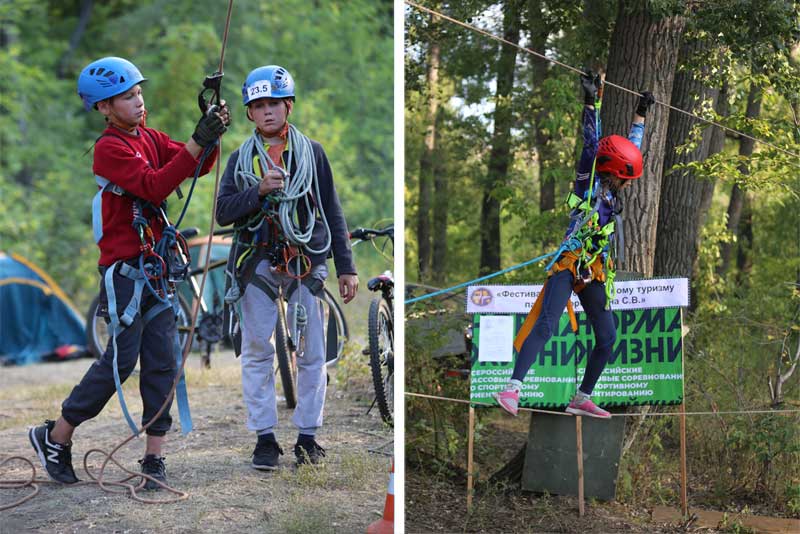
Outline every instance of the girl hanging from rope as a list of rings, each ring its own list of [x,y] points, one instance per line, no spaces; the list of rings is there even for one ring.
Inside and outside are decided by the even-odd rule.
[[[616,339],[616,328],[609,304],[613,294],[614,269],[611,252],[621,255],[623,249],[621,211],[618,194],[642,175],[643,165],[640,149],[647,109],[655,102],[650,92],[641,93],[628,138],[613,135],[602,138],[598,144],[599,127],[596,105],[602,92],[601,76],[588,72],[581,77],[585,105],[583,111],[583,149],[578,163],[576,182],[567,204],[572,208],[570,224],[565,239],[548,268],[548,278],[536,302],[518,333],[514,346],[518,354],[511,378],[504,390],[493,395],[501,407],[513,416],[517,414],[522,383],[538,354],[558,326],[563,311],[567,306],[573,330],[577,328],[570,300],[572,292],[576,293],[590,321],[595,337],[594,347],[588,361],[583,379],[567,408],[569,413],[607,419],[611,414],[595,405],[590,396],[609,358]]]
[[[235,243],[229,256],[226,301],[228,331],[233,334],[237,355],[241,355],[243,393],[248,413],[247,428],[257,434],[257,442],[252,455],[252,467],[261,470],[276,470],[282,451],[274,434],[277,418],[274,366],[275,348],[271,341],[280,313],[276,301],[281,291],[288,296],[291,336],[301,349],[298,353],[297,403],[292,420],[299,432],[294,451],[297,463],[317,463],[325,453],[314,437],[322,424],[327,381],[325,367],[324,326],[317,300],[328,274],[326,259],[331,251],[336,266],[340,294],[346,304],[355,297],[358,285],[347,226],[336,191],[329,162],[321,145],[307,137],[287,121],[295,101],[294,79],[284,67],[272,65],[257,68],[248,75],[241,90],[248,119],[257,126],[252,135],[230,156],[220,187],[216,216],[220,225],[236,224]],[[236,309],[236,320],[231,322],[230,308]]]

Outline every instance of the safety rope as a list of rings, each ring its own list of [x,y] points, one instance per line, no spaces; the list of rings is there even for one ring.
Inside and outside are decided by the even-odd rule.
[[[84,469],[91,480],[80,482],[74,485],[96,484],[109,493],[128,493],[132,499],[145,504],[166,504],[186,500],[190,494],[175,489],[164,483],[146,474],[129,470],[119,463],[114,456],[118,451],[142,433],[160,417],[173,397],[183,374],[194,333],[199,309],[199,299],[194,299],[191,322],[186,345],[183,351],[182,360],[171,388],[163,404],[147,425],[142,426],[137,433],[130,435],[109,452],[96,448],[89,450],[84,456],[83,463]],[[0,468],[13,460],[25,462],[31,467],[32,474],[28,480],[0,480],[0,488],[20,488],[29,486],[33,489],[32,493],[10,504],[0,507],[0,511],[15,507],[32,498],[39,492],[38,484],[53,482],[49,480],[37,479],[35,466],[24,457],[13,456],[0,463]],[[143,487],[148,479],[177,497],[166,499],[144,499],[136,493]],[[206,250],[211,250],[213,236],[215,225],[215,217],[221,172],[220,159],[218,158],[216,166],[216,175],[212,209]],[[223,72],[224,59],[233,2],[229,0],[218,71]],[[110,461],[129,476],[120,480],[109,482],[104,480],[105,469]],[[88,464],[89,456],[96,453],[105,456],[97,475],[92,473]],[[199,289],[199,295],[203,294],[212,254],[207,254]],[[133,479],[140,479],[139,483],[135,485],[126,482]]]
[[[779,410],[749,410],[727,411],[705,411],[683,412],[663,412],[659,413],[647,412],[638,412],[616,413],[612,414],[612,417],[632,417],[679,416],[683,415],[692,416],[719,415],[771,414],[785,414],[800,413],[800,409],[781,409]],[[472,405],[499,408],[496,403],[491,403],[444,397],[411,392],[405,392],[406,396],[453,402]],[[566,412],[519,407],[519,411],[523,411],[573,417],[574,415]]]
[[[421,5],[411,0],[404,0],[405,3],[419,10],[441,18],[447,21],[471,30],[497,41],[516,48],[524,52],[579,74],[585,74],[582,70],[515,43],[472,25],[455,19],[435,10]],[[724,125],[676,107],[666,102],[655,100],[654,103],[696,119],[753,141],[770,147],[800,160],[800,154],[793,152],[767,141],[752,136]],[[639,97],[641,93],[605,80],[604,84]],[[800,166],[799,162],[792,165]]]
[[[548,258],[558,253],[561,249],[532,259],[521,263],[481,277],[464,282],[454,286],[436,291],[431,293],[408,299],[403,302],[407,305],[431,298],[457,290],[468,286],[475,283],[481,282],[506,273],[519,269]]]

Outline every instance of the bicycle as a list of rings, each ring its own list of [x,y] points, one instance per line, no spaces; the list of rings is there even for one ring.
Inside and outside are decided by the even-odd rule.
[[[375,399],[373,405],[377,404],[381,417],[386,424],[393,425],[393,378],[394,365],[393,328],[393,302],[394,282],[392,272],[388,271],[368,281],[367,287],[371,291],[380,294],[371,301],[368,316],[368,346],[363,353],[368,355],[375,395]],[[379,237],[388,237],[393,246],[393,225],[380,230],[365,228],[358,228],[350,233],[350,238],[357,240],[354,245],[364,241],[373,241]],[[378,250],[383,256],[383,250]]]
[[[195,341],[205,349],[202,358],[203,367],[210,368],[210,356],[214,346],[221,341],[233,342],[229,332],[224,331],[224,311],[222,305],[224,297],[224,282],[211,289],[213,294],[211,307],[208,302],[209,287],[215,286],[207,281],[203,296],[199,296],[199,282],[203,272],[204,257],[196,267],[189,270],[186,280],[179,285],[177,295],[179,305],[176,317],[181,348],[185,350],[191,325],[192,303],[198,299],[200,308],[195,329]],[[288,409],[296,406],[296,367],[295,356],[289,348],[294,346],[291,337],[285,333],[289,330],[286,320],[286,301],[281,299],[283,313],[280,313],[274,337],[278,368]],[[320,301],[326,326],[326,365],[333,365],[341,357],[345,343],[350,334],[341,308],[326,288]],[[106,322],[96,314],[100,295],[93,299],[87,314],[87,347],[94,358],[100,358],[106,350],[110,338]],[[204,247],[207,242],[207,237],[192,239],[199,232],[195,227],[180,232],[189,242]],[[227,265],[227,250],[223,258],[209,262],[209,277]],[[220,241],[215,238],[231,234],[233,229],[222,229],[214,232],[212,251],[215,244],[230,246],[229,242]],[[201,248],[202,253],[209,253]]]

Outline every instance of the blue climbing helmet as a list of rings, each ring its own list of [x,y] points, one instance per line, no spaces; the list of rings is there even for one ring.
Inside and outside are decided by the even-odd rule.
[[[293,79],[291,75],[284,67],[274,65],[260,67],[253,70],[249,73],[242,87],[243,104],[246,105],[255,100],[263,98],[292,98],[294,101],[295,93],[295,88]]]
[[[89,111],[98,102],[123,93],[137,84],[146,80],[134,64],[122,58],[116,57],[105,57],[91,63],[83,69],[78,79],[78,93],[83,101],[85,109]]]

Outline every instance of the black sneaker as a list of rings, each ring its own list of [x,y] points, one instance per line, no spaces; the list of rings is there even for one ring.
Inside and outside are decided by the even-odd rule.
[[[294,453],[296,457],[297,465],[308,464],[319,464],[325,456],[325,451],[313,438],[308,440],[298,441],[294,447]]]
[[[167,483],[166,473],[166,469],[163,457],[160,457],[153,454],[147,454],[142,460],[138,460],[141,466],[141,472],[165,484]],[[159,490],[163,488],[157,483],[149,479],[145,479],[144,490]]]
[[[278,469],[279,455],[283,455],[283,451],[273,437],[266,438],[259,435],[258,441],[252,455],[253,456],[252,467],[259,470],[268,470],[270,471]]]
[[[29,428],[28,433],[29,438],[43,467],[52,480],[66,484],[71,484],[79,482],[72,466],[71,444],[64,445],[51,441],[50,434],[55,425],[55,421],[47,420],[43,425]]]

